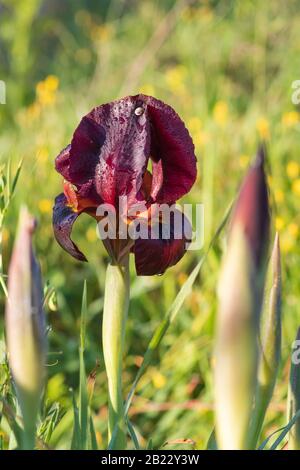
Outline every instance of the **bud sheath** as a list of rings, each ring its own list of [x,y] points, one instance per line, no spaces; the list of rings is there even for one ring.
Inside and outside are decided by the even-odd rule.
[[[18,233],[15,241],[8,274],[8,298],[6,308],[6,333],[10,367],[13,377],[22,413],[24,425],[24,448],[33,448],[37,416],[44,379],[45,347],[45,324],[42,304],[43,300],[42,284],[39,266],[34,256],[32,245],[32,236],[35,226],[34,220],[24,207],[20,213]]]

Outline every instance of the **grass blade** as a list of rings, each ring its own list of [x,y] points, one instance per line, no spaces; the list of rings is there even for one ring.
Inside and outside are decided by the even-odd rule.
[[[270,440],[274,435],[278,433],[284,429],[285,429],[285,425],[284,427],[282,427],[276,430],[269,435],[262,443],[258,448],[257,450],[264,450],[264,449]]]
[[[73,427],[73,432],[71,444],[71,450],[80,450],[80,432],[79,415],[78,408],[76,404],[75,395],[74,397],[74,393],[72,390],[72,394],[73,414],[74,418]]]
[[[207,443],[206,450],[218,450],[216,439],[215,430],[214,428],[211,433]]]
[[[92,417],[90,415],[89,422],[89,449],[92,450],[98,450],[97,440]]]
[[[297,411],[297,412],[289,422],[283,429],[279,436],[275,441],[270,448],[270,450],[275,450],[289,432],[299,418],[300,416],[300,410]]]
[[[86,280],[84,284],[82,299],[81,317],[80,340],[79,356],[80,364],[80,376],[79,399],[79,413],[80,435],[80,441],[81,449],[86,449],[87,447],[88,416],[88,405],[87,382],[86,375],[84,358],[85,342],[86,322],[87,306],[87,293]]]
[[[9,200],[13,197],[17,183],[19,178],[23,163],[23,160],[20,160],[14,177],[12,183],[9,196]]]
[[[22,446],[23,430],[21,426],[18,422],[18,419],[14,412],[5,400],[1,398],[1,401],[3,405],[2,409],[2,413],[5,417],[13,434],[14,438],[15,439],[10,439],[11,442],[12,440],[17,443],[18,450],[19,448],[20,450]]]
[[[140,450],[140,448],[137,436],[136,435],[134,428],[129,419],[127,417],[127,424],[130,435],[133,442],[136,450]]]

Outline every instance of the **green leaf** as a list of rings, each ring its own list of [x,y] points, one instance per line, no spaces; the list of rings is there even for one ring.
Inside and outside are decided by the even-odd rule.
[[[73,432],[71,444],[71,450],[80,450],[80,433],[79,414],[78,407],[77,407],[75,399],[74,393],[72,390],[72,394],[73,414],[74,418],[73,427]]]
[[[284,429],[286,428],[284,427],[282,427],[278,429],[271,433],[262,443],[258,448],[258,450],[263,450],[266,446],[270,440],[274,435],[278,433]]]
[[[147,446],[147,450],[154,450],[153,446],[153,442],[151,438],[150,439]]]
[[[127,426],[132,440],[134,444],[136,450],[140,450],[139,442],[137,437],[133,426],[129,419],[127,417]]]
[[[287,425],[275,431],[263,441],[261,445],[258,448],[258,450],[264,450],[266,446],[272,437],[279,432],[280,432],[280,434],[277,439],[276,439],[272,445],[269,450],[276,450],[276,449],[286,436],[299,418],[300,418],[300,410],[297,411],[297,412],[289,422]]]
[[[85,280],[84,285],[82,300],[81,317],[80,340],[79,356],[80,366],[80,376],[79,399],[79,412],[80,434],[80,441],[81,449],[87,449],[88,419],[88,404],[87,383],[85,365],[84,359],[85,339],[86,326],[87,304],[87,291],[86,282]]]
[[[9,405],[4,399],[0,398],[3,405],[2,412],[5,417],[14,436],[18,448],[20,449],[22,448],[23,434],[23,430],[21,426],[18,421],[18,419],[15,413]]]
[[[216,450],[218,449],[216,439],[215,433],[215,429],[213,429],[208,440],[206,449],[209,450]]]
[[[60,419],[60,407],[59,403],[54,403],[48,411],[45,419],[40,427],[39,431],[38,432],[38,436],[44,443],[48,444],[51,438],[53,432]]]
[[[300,410],[298,410],[296,414],[294,416],[284,428],[277,439],[275,441],[270,448],[270,450],[275,450],[282,441],[299,418],[300,416]]]
[[[8,293],[6,285],[4,278],[4,275],[0,273],[0,284],[4,293],[6,298],[8,297]]]
[[[23,163],[23,160],[21,160],[18,165],[18,167],[16,171],[16,173],[13,179],[11,188],[9,196],[9,200],[10,199],[13,197],[17,183],[19,178]]]
[[[97,440],[92,417],[90,415],[89,422],[90,426],[89,427],[89,449],[92,450],[98,450]]]

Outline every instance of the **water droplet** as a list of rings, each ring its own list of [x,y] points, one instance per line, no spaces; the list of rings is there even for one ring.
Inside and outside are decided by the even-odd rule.
[[[136,116],[140,116],[144,113],[144,109],[141,107],[137,107],[134,112]]]

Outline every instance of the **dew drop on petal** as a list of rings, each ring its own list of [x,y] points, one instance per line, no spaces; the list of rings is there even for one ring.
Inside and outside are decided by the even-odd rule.
[[[136,116],[140,116],[144,113],[144,109],[141,107],[137,107],[134,112]]]

